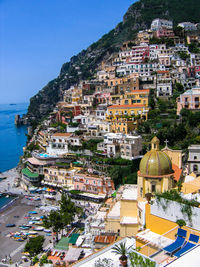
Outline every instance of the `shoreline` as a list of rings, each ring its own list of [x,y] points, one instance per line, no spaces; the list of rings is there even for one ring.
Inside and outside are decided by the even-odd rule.
[[[20,178],[19,174],[17,170],[17,166],[13,168],[6,171],[2,173],[0,173],[0,178],[5,178],[0,181],[0,193],[4,195],[9,195],[14,197],[15,198],[11,200],[0,208],[0,214],[1,214],[9,208],[14,206],[18,199],[20,199],[20,196],[24,195],[24,190],[19,187],[15,187],[14,184],[14,180]]]
[[[10,201],[4,205],[5,206],[0,207],[0,215],[2,213],[9,208],[12,207],[19,198],[20,197],[15,195],[15,198]]]

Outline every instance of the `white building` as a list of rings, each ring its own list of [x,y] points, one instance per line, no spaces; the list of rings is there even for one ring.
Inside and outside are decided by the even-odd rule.
[[[98,150],[104,151],[104,153],[106,153],[108,157],[116,157],[120,156],[122,158],[130,160],[140,157],[142,149],[142,137],[138,135],[138,136],[122,134],[123,133],[108,133],[104,135],[104,140],[103,142],[98,144],[97,147]]]
[[[156,63],[144,63],[140,64],[128,63],[118,67],[116,71],[118,75],[122,76],[131,74],[132,73],[137,73],[141,76],[150,76],[152,72],[156,71],[158,68],[158,64]]]
[[[173,27],[173,22],[169,20],[162,19],[156,18],[158,19],[154,19],[151,24],[151,30],[156,31],[162,28],[172,29]]]
[[[198,175],[200,174],[200,145],[192,145],[188,147],[189,154],[188,158],[189,168],[189,172],[193,172]]]
[[[193,31],[197,30],[197,28],[195,24],[190,22],[182,22],[178,24],[178,26],[184,28],[185,31]]]
[[[54,133],[50,138],[49,143],[46,150],[49,155],[60,155],[64,154],[68,152],[68,143],[69,139],[72,134],[70,133]]]

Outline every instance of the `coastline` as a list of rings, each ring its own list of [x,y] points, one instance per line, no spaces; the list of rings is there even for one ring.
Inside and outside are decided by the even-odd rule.
[[[10,201],[1,207],[0,208],[0,214],[1,214],[5,213],[3,212],[14,206],[18,199],[20,199],[20,196],[23,196],[23,189],[22,189],[19,187],[14,187],[14,180],[20,178],[19,174],[16,167],[13,168],[8,170],[4,172],[0,173],[0,178],[4,178],[4,179],[0,181],[0,193],[3,194],[13,196],[14,198]]]
[[[19,187],[15,187],[14,184],[14,182],[15,180],[20,178],[20,175],[17,170],[17,167],[12,168],[4,172],[0,173],[0,178],[6,178],[0,181],[0,193],[10,193],[15,195],[19,195],[23,194],[24,190]]]

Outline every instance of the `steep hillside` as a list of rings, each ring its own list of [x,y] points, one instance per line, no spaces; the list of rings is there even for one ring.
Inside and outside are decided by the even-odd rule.
[[[41,118],[49,112],[61,98],[63,90],[68,89],[72,85],[83,79],[90,79],[92,78],[96,68],[103,58],[108,57],[113,51],[118,51],[121,44],[125,41],[133,39],[138,30],[149,28],[152,20],[158,17],[162,18],[171,19],[176,23],[183,21],[199,22],[200,18],[200,0],[141,0],[130,6],[130,7],[124,16],[123,21],[117,25],[115,29],[111,30],[108,34],[106,34],[98,41],[94,43],[89,47],[70,59],[70,62],[64,63],[61,69],[60,74],[56,79],[50,82],[41,90],[35,96],[30,99],[30,104],[28,110],[28,116],[33,116],[37,118]]]

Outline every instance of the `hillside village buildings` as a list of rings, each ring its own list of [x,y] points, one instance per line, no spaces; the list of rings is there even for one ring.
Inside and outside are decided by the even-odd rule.
[[[145,135],[140,135],[136,132],[143,122],[148,123],[152,106],[161,101],[176,99],[177,109],[172,111],[177,119],[177,126],[181,121],[181,109],[188,109],[194,112],[199,111],[200,85],[200,53],[194,53],[184,39],[199,43],[199,32],[196,25],[184,22],[179,24],[183,29],[186,38],[177,35],[173,28],[173,22],[159,18],[152,21],[151,28],[138,33],[136,40],[125,42],[119,51],[112,54],[101,62],[94,77],[89,80],[84,80],[62,92],[63,97],[49,117],[44,128],[36,129],[31,141],[37,146],[37,151],[29,151],[28,157],[23,160],[22,183],[27,191],[29,187],[41,185],[58,191],[62,190],[71,196],[76,204],[85,208],[90,216],[84,221],[85,225],[84,233],[73,249],[103,249],[77,262],[72,266],[95,266],[94,259],[99,259],[100,255],[108,255],[116,262],[115,266],[119,266],[116,259],[111,252],[113,246],[121,242],[118,237],[122,238],[123,242],[131,243],[133,248],[140,247],[139,255],[154,262],[159,266],[164,266],[174,261],[175,257],[164,252],[165,248],[174,242],[178,227],[177,220],[183,219],[186,224],[183,228],[187,231],[186,243],[191,233],[200,237],[200,213],[198,205],[185,208],[186,200],[196,199],[200,202],[200,181],[198,176],[200,172],[200,148],[198,144],[190,144],[188,148],[189,156],[181,150],[171,149],[167,145],[160,150],[160,140],[155,137],[160,124],[153,130],[149,127],[147,131],[153,136],[150,147]],[[140,164],[137,170],[137,184],[124,184],[115,186],[116,180],[111,178],[113,169],[112,161],[116,163],[122,161],[124,169],[129,163],[134,169],[136,161],[141,159]],[[165,192],[176,188],[181,191],[179,202],[174,199],[166,199]],[[177,92],[177,84],[184,90]],[[98,205],[96,210],[91,208],[94,203]],[[160,114],[167,117],[169,114]],[[191,212],[196,215],[192,217]],[[59,262],[59,257],[55,258]]]

